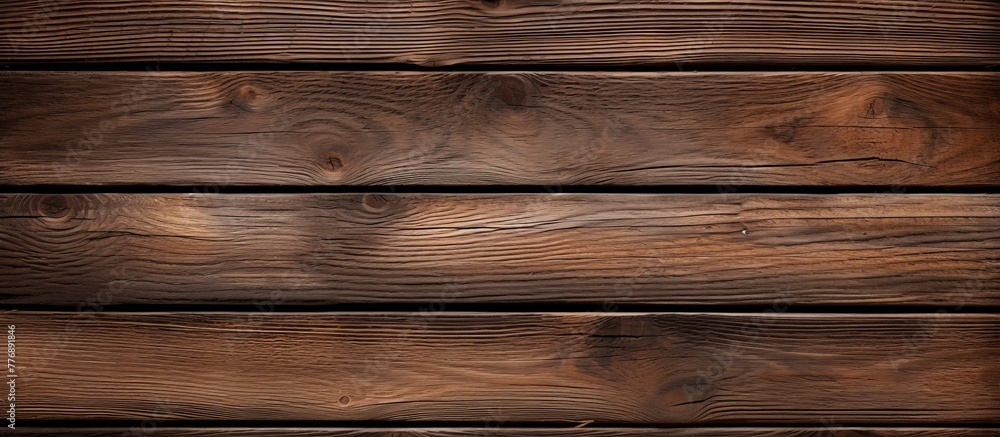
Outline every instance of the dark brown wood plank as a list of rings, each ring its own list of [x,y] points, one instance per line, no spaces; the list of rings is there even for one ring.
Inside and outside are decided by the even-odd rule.
[[[269,304],[360,303],[432,303],[534,302],[538,303],[739,305],[908,304],[961,308],[966,305],[997,305],[1000,291],[1000,196],[952,194],[750,195],[676,195],[564,194],[560,195],[286,194],[229,194],[218,195],[166,194],[0,195],[0,301],[4,304],[46,304],[96,307],[124,303],[265,303]]]
[[[994,437],[1000,433],[997,429],[959,428],[871,428],[839,426],[835,424],[819,427],[797,429],[748,427],[704,428],[554,428],[503,428],[503,423],[492,423],[480,428],[442,428],[424,429],[414,428],[358,429],[324,428],[165,428],[155,426],[155,420],[145,425],[128,428],[95,428],[91,429],[67,428],[30,428],[17,430],[18,435],[36,436],[97,437],[126,437],[144,435],[182,437],[213,437],[224,436],[249,437],[278,435],[292,437],[391,437],[508,436],[577,437],[668,436],[726,437],[738,436],[761,437],[857,437],[861,436],[880,437]]]
[[[98,0],[58,1],[16,0],[7,2],[0,23],[0,34],[6,35],[0,56],[2,62],[96,62],[143,61],[390,62],[435,66],[466,63],[639,64],[700,63],[916,65],[996,65],[1000,59],[1000,6],[992,0],[801,0],[791,1],[747,0],[742,2],[613,0],[531,1],[507,0],[418,0],[402,3],[388,0],[290,1],[284,0],[109,2]]]
[[[443,73],[397,72],[62,73],[0,72],[5,98],[0,100],[0,184],[158,184],[210,186],[245,185],[514,185],[608,184],[629,185],[903,185],[926,186],[995,185],[1000,178],[1000,74],[994,73]]]
[[[839,315],[775,313],[754,314],[526,313],[83,313],[7,312],[0,315],[5,325],[16,325],[18,370],[18,417],[23,420],[135,420],[158,417],[174,420],[345,420],[493,422],[678,424],[784,424],[817,426],[824,421],[856,424],[929,423],[996,423],[1000,413],[1000,315],[972,314]]]

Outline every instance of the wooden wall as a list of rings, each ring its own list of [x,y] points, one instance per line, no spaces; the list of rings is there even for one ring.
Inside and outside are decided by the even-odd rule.
[[[521,436],[1000,436],[1000,29],[1000,4],[992,0],[416,0],[405,2],[382,0],[10,0],[0,8],[0,303],[0,321],[8,332],[7,431],[37,436]]]

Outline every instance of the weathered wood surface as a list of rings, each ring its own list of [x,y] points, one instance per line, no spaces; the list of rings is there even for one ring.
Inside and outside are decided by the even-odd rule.
[[[0,33],[7,36],[0,47],[0,62],[239,61],[264,62],[392,62],[435,66],[464,63],[639,64],[702,63],[920,65],[996,65],[1000,59],[1000,4],[991,0],[805,0],[789,1],[747,0],[742,2],[614,0],[523,1],[519,0],[416,0],[412,2],[344,0],[330,2],[273,0],[119,1],[16,0],[5,2]]]
[[[825,421],[859,424],[928,423],[994,423],[1000,415],[1000,316],[980,314],[829,315],[767,312],[758,314],[632,313],[505,313],[83,313],[7,312],[0,314],[5,325],[17,325],[18,417],[24,420],[355,420],[468,422],[474,424],[505,422],[680,424],[800,424],[816,427]]]
[[[158,428],[154,420],[144,425],[131,428],[94,428],[90,429],[62,428],[18,429],[16,434],[30,436],[103,437],[128,437],[145,435],[179,437],[218,437],[223,436],[250,437],[278,435],[292,437],[412,437],[487,436],[599,437],[652,436],[733,437],[857,437],[861,436],[878,437],[994,437],[1000,434],[997,429],[967,428],[869,428],[843,426],[833,423],[811,428],[763,428],[759,427],[693,428],[521,428],[505,428],[502,423],[487,423],[479,428],[384,428],[349,429],[335,428]]]
[[[583,194],[542,195],[322,194],[184,194],[0,195],[0,303],[102,306],[123,303],[269,303],[273,304],[356,303],[457,303],[510,302],[615,304],[626,303],[719,305],[788,303],[793,305],[852,304],[911,304],[961,308],[966,305],[997,305],[1000,292],[1000,196],[955,194],[747,195],[653,195]]]
[[[211,186],[244,185],[513,185],[607,184],[630,185],[910,185],[921,186],[995,185],[1000,178],[1000,73],[515,73],[331,72],[116,73],[112,72],[46,73],[0,72],[0,136],[0,184],[159,184]]]

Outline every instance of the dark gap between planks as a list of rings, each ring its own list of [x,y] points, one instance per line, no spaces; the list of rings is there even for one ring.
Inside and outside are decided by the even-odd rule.
[[[668,63],[624,66],[595,64],[523,64],[519,63],[485,64],[461,64],[442,66],[426,66],[404,63],[318,63],[314,62],[284,63],[262,61],[256,62],[102,62],[0,63],[0,71],[101,71],[200,72],[264,71],[271,72],[294,71],[322,71],[326,72],[373,71],[460,72],[594,72],[598,73],[663,72],[749,72],[757,73],[776,72],[999,72],[1000,65],[968,65],[964,64],[930,65],[886,64],[881,65],[863,64],[814,65],[723,63]]]
[[[689,305],[655,304],[615,304],[611,307],[601,304],[555,303],[449,303],[445,305],[437,305],[432,302],[418,303],[355,303],[333,304],[175,304],[150,303],[138,304],[103,304],[96,306],[83,303],[76,305],[0,304],[0,311],[50,312],[55,311],[88,313],[105,312],[171,313],[398,313],[479,313],[483,314],[566,313],[622,314],[677,313],[785,314],[859,314],[872,315],[895,314],[991,314],[1000,313],[1000,306],[968,304],[956,309],[954,305],[899,305],[895,304],[873,305],[819,305],[778,303],[770,305],[727,305],[711,304]]]
[[[156,420],[156,427],[169,428],[306,428],[352,428],[367,429],[374,428],[387,429],[396,428],[409,430],[431,428],[497,429],[512,428],[555,429],[573,429],[580,428],[581,423],[573,421],[520,422],[506,421],[500,427],[470,426],[483,422],[479,421],[332,421],[315,420],[307,421],[283,420],[238,420],[234,421],[222,420],[195,421],[187,420],[168,420]],[[810,429],[809,426],[798,425],[757,423],[750,425],[740,423],[701,425],[686,423],[674,423],[652,424],[621,422],[591,422],[582,428],[665,429],[766,429],[787,430]],[[141,426],[145,421],[117,420],[35,420],[26,419],[18,421],[18,426],[28,428],[125,428]],[[836,428],[856,428],[887,429],[939,427],[922,422],[890,424],[861,424],[837,421]],[[948,423],[944,428],[1000,429],[999,424],[971,422],[972,423]]]
[[[666,185],[662,186],[646,185],[639,186],[577,185],[483,185],[449,186],[406,185],[400,186],[231,186],[203,185],[185,186],[162,185],[0,185],[0,194],[93,194],[106,193],[139,194],[161,194],[182,193],[205,194],[409,194],[615,194],[837,194],[887,194],[892,195],[917,194],[1000,194],[1000,186],[951,187],[903,186],[750,186],[728,185]]]

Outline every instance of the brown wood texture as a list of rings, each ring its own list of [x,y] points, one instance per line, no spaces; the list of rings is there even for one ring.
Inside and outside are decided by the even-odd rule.
[[[160,184],[206,186],[205,191],[228,185],[557,185],[569,184],[664,185],[838,185],[989,186],[1000,180],[1000,73],[581,73],[275,72],[158,73],[72,72],[62,73],[0,72],[0,136],[0,185],[75,184],[97,185]]]
[[[1000,316],[981,314],[903,314],[891,315],[793,314],[770,311],[758,314],[636,313],[279,313],[84,313],[4,312],[4,325],[16,325],[18,360],[18,417],[22,420],[350,420],[470,422],[474,426],[498,422],[634,424],[740,424],[901,423],[995,423],[1000,413]]]
[[[996,305],[1000,296],[1000,196],[961,194],[728,195],[576,194],[546,195],[410,194],[186,194],[0,195],[0,301],[4,304],[46,304],[94,307],[126,303],[160,304],[241,303],[293,304],[338,303],[535,303],[739,305],[909,304],[961,308],[966,305]]]
[[[129,428],[96,428],[92,429],[66,428],[17,429],[18,435],[37,436],[56,435],[70,437],[125,437],[145,435],[180,437],[261,436],[318,437],[406,437],[488,436],[599,437],[652,436],[732,437],[737,436],[760,437],[991,437],[1000,435],[1000,431],[993,429],[965,428],[870,428],[841,426],[835,423],[820,427],[806,428],[762,428],[758,427],[696,428],[539,428],[504,428],[500,422],[477,428],[444,428],[422,429],[405,428],[367,429],[317,428],[164,428],[156,426],[154,420],[144,426],[140,425]]]
[[[390,62],[435,66],[466,63],[597,64],[631,65],[638,64],[701,63],[919,65],[996,65],[1000,59],[1000,6],[992,0],[801,0],[793,1],[747,0],[741,2],[614,0],[416,0],[411,2],[346,0],[331,1],[237,0],[159,1],[155,2],[86,0],[66,1],[17,0],[5,2],[0,34],[7,35],[0,50],[1,62],[239,61],[264,62]]]

